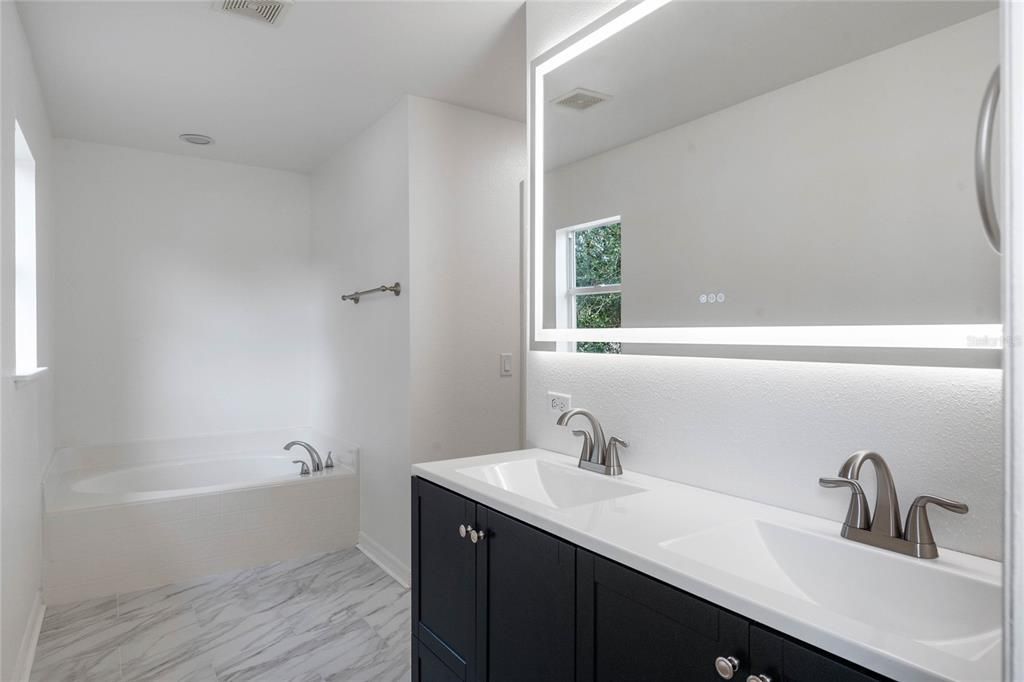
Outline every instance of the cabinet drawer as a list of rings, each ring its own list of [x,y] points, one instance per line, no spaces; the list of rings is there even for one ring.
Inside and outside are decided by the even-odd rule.
[[[717,657],[733,657],[740,663],[734,679],[745,679],[748,630],[747,621],[715,606],[642,574],[582,550],[577,550],[578,561],[577,582],[578,617],[577,646],[577,680],[607,682],[659,682],[671,680],[690,682],[713,682],[720,679],[714,669]]]
[[[887,678],[869,672],[820,652],[813,648],[757,626],[751,626],[750,631],[750,657],[752,674],[763,674],[774,680],[783,680],[787,682],[820,682],[824,680],[831,682],[886,682]]]
[[[713,605],[645,575],[600,557],[594,556],[594,582],[604,592],[614,592],[673,621],[680,627],[690,630],[696,635],[713,638],[718,637],[719,615],[721,610]]]

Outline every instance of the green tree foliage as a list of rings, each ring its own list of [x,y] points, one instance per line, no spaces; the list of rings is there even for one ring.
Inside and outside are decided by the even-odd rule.
[[[576,286],[581,287],[621,283],[621,223],[575,232],[575,252]],[[577,328],[616,328],[621,326],[621,293],[616,293],[580,295],[576,300]],[[621,344],[605,342],[577,342],[577,351],[595,353],[621,353]]]
[[[576,287],[596,286],[602,284],[616,284],[621,282],[621,224],[616,223],[611,225],[575,232]],[[599,325],[603,327],[618,325]]]

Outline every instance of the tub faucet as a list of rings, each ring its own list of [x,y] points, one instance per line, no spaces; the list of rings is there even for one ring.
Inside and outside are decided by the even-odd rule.
[[[590,422],[593,434],[580,430],[573,430],[573,434],[584,438],[584,442],[578,465],[581,468],[612,476],[621,475],[622,471],[618,448],[623,447],[628,447],[628,443],[616,437],[612,437],[606,441],[602,427],[596,417],[587,410],[577,408],[563,412],[557,420],[557,424],[565,427],[574,416],[582,416]]]
[[[316,449],[311,445],[303,441],[294,440],[288,443],[284,446],[284,450],[289,451],[292,447],[297,445],[305,449],[308,453],[311,460],[313,472],[321,472],[324,468],[321,458]]]

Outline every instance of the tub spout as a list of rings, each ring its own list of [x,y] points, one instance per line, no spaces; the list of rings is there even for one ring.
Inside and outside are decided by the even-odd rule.
[[[305,449],[308,453],[310,457],[312,465],[312,472],[318,472],[323,471],[324,466],[320,456],[315,448],[307,442],[295,440],[288,443],[284,446],[284,450],[289,451],[292,447],[297,445]]]

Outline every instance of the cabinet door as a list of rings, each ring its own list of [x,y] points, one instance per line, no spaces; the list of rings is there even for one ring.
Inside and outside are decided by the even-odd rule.
[[[475,504],[457,494],[418,478],[413,478],[412,531],[413,542],[412,563],[413,598],[412,609],[413,635],[462,680],[477,679],[475,656],[476,644],[476,549],[469,539],[460,536],[459,525],[476,526]]]
[[[427,648],[419,644],[417,640],[413,637],[412,642],[412,682],[460,682],[461,678],[441,662],[440,658],[436,656]]]
[[[750,669],[752,675],[763,675],[774,682],[820,682],[824,680],[831,682],[876,682],[888,679],[874,674],[834,658],[807,646],[757,626],[750,626]]]
[[[696,682],[721,680],[714,666],[717,657],[734,657],[740,664],[732,679],[743,680],[747,675],[748,624],[745,620],[706,602],[642,574],[582,550],[577,550],[578,627],[577,638],[577,680],[605,682]]]
[[[553,536],[486,507],[478,506],[477,516],[488,535],[479,544],[478,603],[486,606],[481,609],[478,635],[486,644],[480,654],[480,668],[486,671],[485,679],[491,682],[573,682],[575,666],[575,547]]]

